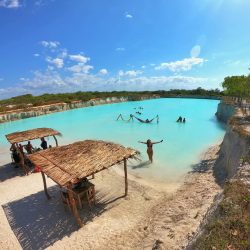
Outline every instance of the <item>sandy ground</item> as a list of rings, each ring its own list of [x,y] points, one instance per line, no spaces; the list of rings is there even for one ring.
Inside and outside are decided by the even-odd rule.
[[[204,154],[200,163],[194,167],[194,171],[188,174],[180,188],[166,185],[160,188],[156,185],[150,185],[135,178],[129,178],[129,195],[124,199],[124,177],[112,169],[99,173],[92,182],[96,185],[97,205],[91,209],[87,207],[79,212],[85,224],[80,230],[73,217],[68,210],[65,211],[60,199],[59,190],[53,181],[47,178],[50,193],[54,198],[48,201],[44,195],[41,175],[37,173],[24,177],[19,169],[15,169],[7,163],[8,158],[0,156],[0,200],[1,204],[0,213],[0,249],[109,249],[181,249],[187,245],[189,239],[197,229],[202,219],[213,201],[215,195],[221,192],[221,188],[216,182],[213,176],[212,167],[217,155],[218,147],[212,147]]]

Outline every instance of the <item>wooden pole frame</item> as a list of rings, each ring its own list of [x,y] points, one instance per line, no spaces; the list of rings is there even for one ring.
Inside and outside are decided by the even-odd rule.
[[[41,172],[43,181],[44,189],[45,194],[48,200],[52,198],[51,197],[48,192],[47,188],[46,179],[44,172]]]
[[[71,207],[73,213],[75,218],[76,218],[78,224],[81,228],[83,225],[83,224],[78,211],[75,200],[73,196],[72,184],[71,183],[68,185],[68,189],[67,189],[69,197],[69,200]]]
[[[56,147],[58,147],[58,143],[57,139],[55,135],[53,135],[54,141],[55,139]]]
[[[127,160],[125,157],[123,161],[124,161],[124,168],[125,182],[125,196],[127,196],[128,192],[128,186],[127,171]]]

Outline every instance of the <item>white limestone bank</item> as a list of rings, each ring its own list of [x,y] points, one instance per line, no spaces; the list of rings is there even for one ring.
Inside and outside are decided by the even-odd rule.
[[[100,98],[87,101],[74,101],[70,103],[59,103],[40,106],[36,107],[32,107],[28,108],[9,111],[1,113],[0,114],[0,123],[16,120],[28,118],[57,112],[61,112],[67,110],[85,107],[106,104],[124,102],[129,101],[129,97],[119,97],[121,98],[113,97],[109,97],[111,98],[100,99]]]
[[[215,171],[219,179],[230,178],[236,173],[243,159],[249,155],[250,143],[250,123],[237,107],[233,105],[222,102],[218,106],[218,110],[216,114],[219,120],[227,123],[227,130],[222,144],[219,153],[219,157],[215,165]]]
[[[243,159],[249,158],[250,154],[250,121],[249,116],[243,114],[240,108],[232,103],[228,103],[221,101],[222,102],[218,105],[218,109],[216,114],[219,120],[227,123],[227,130],[222,143],[220,146],[220,149],[218,153],[218,157],[214,165],[213,171],[213,175],[215,178],[217,183],[222,187],[227,178],[229,182],[239,180],[243,183],[248,184],[250,183],[250,164]],[[196,249],[195,244],[196,240],[202,235],[208,233],[206,227],[207,223],[213,221],[218,213],[218,205],[224,198],[223,192],[218,194],[211,205],[201,223],[199,228],[194,235],[185,249],[188,250]]]
[[[237,171],[239,167],[242,160],[249,155],[250,141],[250,136],[242,135],[237,130],[234,126],[229,126],[226,133],[222,144],[219,153],[219,157],[215,165],[215,169],[217,170],[218,177],[219,176],[223,178],[223,170],[225,175],[224,177],[231,178]]]
[[[221,101],[218,105],[217,111],[216,114],[217,118],[221,121],[227,123],[230,118],[235,114],[235,111],[236,109],[234,105],[226,103],[223,101]]]

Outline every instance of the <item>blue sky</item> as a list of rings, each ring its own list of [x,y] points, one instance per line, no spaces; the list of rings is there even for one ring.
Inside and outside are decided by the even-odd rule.
[[[37,94],[48,93],[81,91],[140,90],[150,90],[178,88],[192,88],[201,87],[209,89],[219,87],[225,76],[239,74],[248,74],[250,65],[250,0],[118,0],[23,0],[0,0],[0,99],[27,93]]]

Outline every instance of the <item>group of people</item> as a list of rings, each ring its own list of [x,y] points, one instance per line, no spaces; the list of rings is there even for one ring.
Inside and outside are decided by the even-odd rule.
[[[139,141],[139,143],[146,144],[147,146],[147,154],[150,162],[152,163],[153,161],[153,145],[156,144],[161,143],[164,141],[162,140],[157,142],[153,142],[149,139],[145,142]],[[148,119],[144,120],[137,117],[131,114],[130,113],[130,117],[128,121],[133,120],[133,118],[134,118],[143,123],[150,123],[155,119],[157,119],[157,124],[159,121],[159,117],[158,115],[154,118],[150,120]],[[185,123],[187,119],[180,116],[179,117],[176,122],[181,123]],[[120,114],[117,119],[118,121],[121,117],[122,120],[124,120],[121,114]],[[141,113],[137,111],[136,113],[138,114]],[[139,107],[139,109],[144,109],[141,107]]]
[[[134,108],[134,109],[138,109],[143,110],[143,107],[139,106],[138,108]]]
[[[180,115],[176,122],[185,123],[186,122],[186,118],[182,118]]]
[[[18,144],[13,143],[10,148],[10,149],[14,163],[16,164],[16,168],[20,166],[21,167],[23,168],[25,174],[28,175],[29,171],[29,170],[25,163],[25,156],[24,149],[26,150],[27,154],[31,154],[33,153],[35,149],[29,140],[28,143],[26,145]],[[47,149],[48,148],[47,141],[43,138],[41,138],[41,143],[40,145],[43,150]],[[51,146],[50,144],[49,149]]]
[[[17,145],[13,143],[11,146],[10,150],[12,153],[12,158],[15,164],[16,164],[15,166],[16,168],[20,166],[21,167],[22,167],[25,174],[28,175],[29,170],[28,169],[25,164],[24,154],[23,150],[23,146],[21,144]]]

